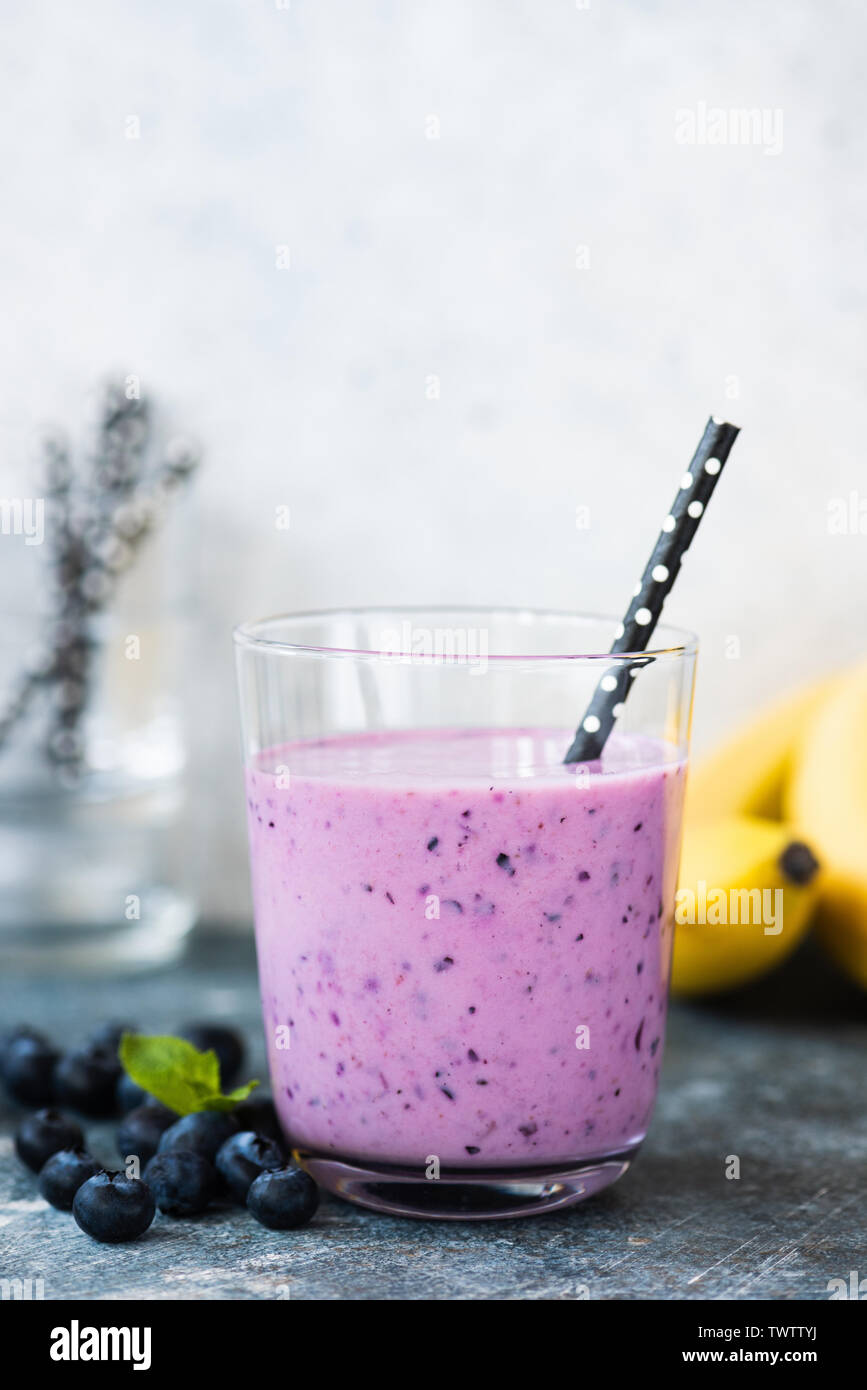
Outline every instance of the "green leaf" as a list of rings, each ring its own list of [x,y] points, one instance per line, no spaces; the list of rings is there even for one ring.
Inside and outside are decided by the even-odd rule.
[[[228,1111],[250,1094],[259,1081],[252,1081],[224,1096],[220,1089],[219,1062],[214,1051],[201,1052],[186,1040],[171,1036],[132,1034],[126,1033],[121,1039],[119,1057],[128,1075],[149,1094],[180,1115],[206,1110]]]
[[[238,1104],[247,1099],[253,1090],[260,1084],[258,1080],[253,1080],[236,1088],[226,1095],[218,1095],[211,1098],[205,1108],[213,1110],[230,1111]]]

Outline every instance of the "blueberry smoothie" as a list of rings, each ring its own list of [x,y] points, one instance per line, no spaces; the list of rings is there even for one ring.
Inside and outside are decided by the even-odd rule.
[[[614,734],[600,761],[580,770],[562,765],[568,730],[466,730],[350,735],[288,745],[261,755],[246,775],[259,970],[274,1097],[283,1126],[301,1153],[422,1169],[432,1154],[451,1169],[525,1169],[631,1153],[644,1137],[655,1099],[663,1042],[685,767],[674,748],[646,737]]]

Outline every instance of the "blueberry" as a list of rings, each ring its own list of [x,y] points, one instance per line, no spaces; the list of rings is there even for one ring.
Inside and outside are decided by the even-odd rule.
[[[153,1195],[149,1187],[140,1179],[128,1178],[123,1173],[102,1171],[84,1182],[74,1196],[72,1209],[74,1218],[81,1229],[95,1240],[105,1243],[121,1243],[136,1239],[151,1225],[156,1209]]]
[[[44,1199],[59,1210],[71,1211],[75,1194],[82,1184],[101,1171],[101,1165],[81,1147],[68,1147],[59,1150],[48,1158],[40,1171],[38,1182],[39,1190]]]
[[[193,1022],[180,1029],[179,1036],[186,1039],[201,1051],[213,1050],[217,1055],[220,1071],[220,1081],[224,1090],[232,1086],[240,1071],[245,1051],[243,1040],[237,1031],[226,1026],[204,1022]]]
[[[47,1047],[51,1044],[46,1036],[27,1025],[18,1025],[0,1034],[0,1071],[2,1071],[6,1056],[12,1045],[22,1038],[28,1038],[38,1042]]]
[[[39,1171],[51,1155],[64,1148],[77,1147],[83,1144],[84,1137],[81,1129],[71,1118],[53,1109],[42,1109],[25,1119],[19,1129],[15,1139],[16,1151],[23,1162],[35,1172]]]
[[[3,1076],[8,1093],[15,1100],[25,1105],[42,1106],[51,1102],[54,1097],[54,1085],[53,1076],[58,1054],[51,1044],[39,1037],[21,1034],[9,1043],[3,1063]]]
[[[169,1216],[178,1217],[192,1216],[204,1210],[215,1196],[217,1189],[217,1176],[211,1163],[199,1153],[189,1150],[177,1150],[157,1154],[146,1166],[144,1177],[160,1210]]]
[[[155,1100],[138,1106],[127,1113],[117,1130],[116,1143],[119,1155],[124,1159],[135,1154],[143,1167],[156,1154],[161,1135],[179,1119],[175,1112]]]
[[[124,1071],[118,1080],[116,1094],[117,1106],[121,1113],[126,1114],[131,1110],[145,1103],[151,1099],[148,1094]]]
[[[158,1145],[158,1153],[180,1150],[193,1150],[213,1163],[219,1149],[226,1140],[238,1130],[237,1122],[229,1112],[203,1111],[184,1116],[163,1132]]]
[[[87,1040],[87,1049],[104,1048],[110,1051],[116,1056],[124,1033],[135,1033],[139,1031],[137,1026],[114,1021],[110,1021],[96,1028],[89,1036]]]
[[[254,1217],[262,1224],[272,1229],[281,1230],[296,1228],[309,1221],[317,1209],[319,1202],[318,1188],[308,1174],[298,1167],[288,1165],[281,1168],[262,1172],[252,1183],[248,1192],[246,1205]]]
[[[221,1147],[216,1157],[216,1168],[233,1198],[241,1204],[245,1203],[251,1183],[264,1171],[282,1167],[285,1163],[285,1155],[275,1141],[251,1131],[243,1131],[230,1137]]]
[[[285,1142],[272,1097],[254,1092],[249,1099],[238,1104],[233,1112],[242,1130],[251,1130],[258,1134],[275,1140],[281,1144]]]
[[[121,1067],[117,1057],[106,1047],[94,1047],[64,1055],[57,1064],[54,1076],[55,1094],[58,1101],[87,1115],[96,1117],[113,1115],[116,1110],[116,1089]]]

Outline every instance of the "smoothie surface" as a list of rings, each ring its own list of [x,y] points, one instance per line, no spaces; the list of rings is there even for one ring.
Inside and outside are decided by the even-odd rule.
[[[574,780],[579,770],[596,777],[681,763],[682,759],[673,745],[647,736],[614,733],[609,739],[598,762],[564,765],[562,759],[573,735],[569,730],[528,728],[493,730],[469,728],[417,730],[381,733],[371,732],[290,743],[259,754],[251,770],[266,774],[287,767],[291,775],[340,781],[379,780],[405,785],[483,781]]]

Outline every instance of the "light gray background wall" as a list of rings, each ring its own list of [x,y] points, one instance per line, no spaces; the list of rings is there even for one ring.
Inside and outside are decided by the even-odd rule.
[[[229,916],[248,905],[228,629],[239,616],[352,601],[467,601],[620,609],[709,410],[742,423],[744,434],[667,616],[703,635],[695,741],[702,747],[767,693],[864,651],[866,534],[829,534],[829,504],[854,492],[865,507],[865,10],[854,0],[719,0],[391,0],[189,0],[78,0],[75,6],[4,0],[1,70],[0,432],[5,493],[23,476],[36,424],[69,416],[94,376],[115,365],[136,373],[204,440],[208,459],[186,535],[198,575],[197,619],[205,657],[185,688],[194,723],[194,833],[207,852],[207,907]],[[764,109],[772,139],[745,144],[679,143],[677,112],[701,107]],[[293,510],[288,534],[273,525],[278,504]],[[576,506],[590,507],[590,528],[576,530]],[[740,658],[725,655],[728,637],[740,638]]]

